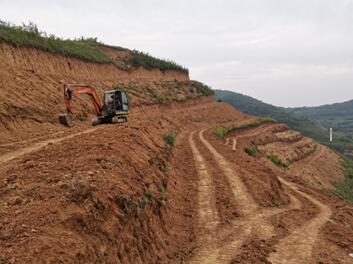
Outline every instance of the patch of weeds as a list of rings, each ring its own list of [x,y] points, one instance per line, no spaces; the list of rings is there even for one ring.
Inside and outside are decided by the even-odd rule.
[[[194,87],[197,91],[199,93],[206,96],[213,96],[214,94],[214,90],[213,92],[212,88],[207,85],[197,81],[192,81],[192,87]]]
[[[353,161],[350,160],[344,157],[343,158],[342,164],[345,177],[345,179],[344,180],[340,182],[336,181],[333,182],[333,184],[336,188],[336,189],[335,193],[343,199],[347,201],[348,202],[353,204]]]
[[[93,197],[95,193],[96,189],[89,183],[87,181],[83,180],[74,179],[73,181],[72,179],[71,185],[67,191],[67,192],[66,196],[72,201],[78,204],[82,203],[88,199]]]
[[[271,123],[275,122],[272,118],[266,117],[260,117],[259,119],[253,120],[252,121],[239,124],[235,125],[232,126],[227,128],[223,127],[217,127],[213,129],[214,134],[218,137],[218,138],[223,139],[226,134],[237,130],[244,129],[252,127],[257,127],[265,123]]]
[[[143,67],[147,69],[152,69],[157,68],[163,71],[173,70],[188,73],[188,69],[174,62],[173,61],[156,58],[147,53],[142,52],[135,50],[134,49],[131,53],[131,58],[129,62],[132,66],[137,67]]]
[[[163,104],[164,103],[164,99],[160,96],[158,95],[157,94],[154,98],[157,103],[159,104]]]
[[[220,127],[216,127],[213,129],[213,133],[220,139],[223,139],[224,137],[228,132],[228,128]]]
[[[273,154],[269,155],[266,157],[273,162],[271,163],[273,163],[277,166],[282,168],[286,168],[287,166],[277,155]]]
[[[258,148],[256,147],[258,146],[248,146],[250,147],[246,147],[244,150],[246,154],[247,153],[249,156],[256,157],[258,156],[260,152]]]
[[[174,132],[171,132],[164,134],[163,138],[165,142],[167,147],[172,148],[174,148],[176,144],[176,134]]]
[[[143,195],[139,200],[138,205],[138,209],[137,207],[138,211],[137,211],[139,215],[140,213],[146,206],[152,202],[153,196],[149,189],[146,188]]]

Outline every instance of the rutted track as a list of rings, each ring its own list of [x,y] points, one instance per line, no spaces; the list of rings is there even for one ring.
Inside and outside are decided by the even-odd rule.
[[[305,223],[305,224],[294,230],[286,237],[280,241],[276,248],[276,252],[270,255],[269,259],[272,263],[277,264],[288,264],[305,263],[309,263],[312,255],[312,251],[316,241],[318,240],[320,228],[329,220],[332,214],[331,208],[323,204],[311,196],[303,192],[298,190],[296,186],[288,182],[283,179],[280,179],[282,183],[292,189],[293,191],[307,199],[317,207],[319,208],[320,212],[313,218]]]
[[[204,222],[207,218],[212,223],[206,224],[205,228],[210,232],[200,238],[200,248],[190,263],[229,263],[239,252],[241,246],[249,239],[253,237],[258,237],[262,239],[270,239],[274,234],[274,230],[269,220],[272,216],[286,211],[300,208],[301,204],[294,196],[290,195],[291,202],[288,208],[277,208],[263,209],[258,206],[249,193],[239,176],[237,172],[227,160],[220,154],[216,150],[204,137],[205,128],[197,133],[200,140],[212,155],[219,168],[229,182],[233,192],[229,196],[235,197],[241,213],[241,217],[233,221],[226,227],[216,227],[217,221],[212,220],[216,212],[211,201],[210,195],[214,193],[213,189],[208,185],[212,183],[211,176],[207,171],[207,165],[202,155],[198,150],[193,138],[195,131],[190,134],[189,140],[193,153],[196,166],[199,174],[200,179],[199,198],[200,196],[199,207],[200,223]]]
[[[312,255],[312,251],[316,241],[319,237],[320,228],[328,221],[332,213],[330,208],[326,206],[308,194],[298,190],[297,186],[281,178],[279,179],[286,188],[291,201],[288,207],[284,208],[263,208],[259,207],[249,193],[238,174],[236,168],[223,157],[208,141],[204,136],[204,132],[208,129],[204,129],[199,131],[198,135],[200,140],[210,153],[232,188],[233,193],[228,195],[233,195],[236,199],[241,214],[240,218],[231,222],[227,227],[219,228],[214,224],[210,230],[208,239],[200,238],[203,242],[195,257],[190,263],[229,263],[239,252],[240,247],[250,239],[256,236],[261,239],[269,239],[276,234],[274,227],[270,224],[269,219],[274,215],[302,208],[302,204],[295,196],[300,196],[305,198],[316,207],[319,209],[319,213],[315,216],[300,226],[294,229],[275,246],[276,252],[272,253],[267,259],[273,263],[310,263]],[[190,144],[193,149],[193,153],[195,162],[203,165],[198,167],[200,179],[200,217],[205,219],[204,214],[201,213],[205,204],[201,197],[204,196],[202,186],[205,179],[202,177],[207,177],[207,182],[211,183],[210,174],[207,173],[207,166],[193,139],[195,132],[192,132],[190,136]],[[265,130],[258,129],[252,133],[242,136],[243,137],[255,135]],[[211,199],[208,195],[206,199]]]

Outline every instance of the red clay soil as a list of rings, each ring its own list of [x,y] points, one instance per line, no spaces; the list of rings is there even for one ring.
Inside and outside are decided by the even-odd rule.
[[[237,125],[257,118],[242,113],[227,104],[214,102],[212,98],[204,97],[184,73],[124,69],[111,65],[95,64],[31,49],[11,47],[5,44],[0,44],[0,157],[0,263],[229,263],[352,263],[353,243],[353,208],[333,194],[331,180],[343,180],[341,160],[334,152],[288,129],[285,125],[272,123],[228,133],[224,139],[217,138],[212,131],[212,127]],[[62,85],[67,82],[88,82],[96,86],[99,93],[113,85],[122,85],[128,90],[133,108],[127,124],[91,127],[89,120],[92,110],[88,100],[80,98],[76,101],[83,122],[77,121],[74,128],[70,129],[57,125],[57,115],[65,110],[62,100]],[[104,51],[119,60],[124,60],[126,53],[108,48]],[[164,137],[168,132],[176,135],[175,147],[168,145]],[[277,166],[268,159],[269,155],[277,155],[285,165]],[[244,148],[250,148],[255,151],[250,157]]]
[[[277,167],[265,158],[248,156],[244,151],[244,147],[256,141],[256,132],[273,133],[269,125],[241,131],[235,151],[223,141],[216,138],[210,129],[201,134],[201,129],[218,125],[242,122],[244,115],[226,104],[213,102],[206,98],[198,101],[175,104],[168,106],[153,106],[135,111],[127,124],[98,126],[95,131],[59,141],[57,135],[52,136],[57,139],[28,154],[15,156],[13,160],[2,163],[0,171],[0,238],[1,259],[3,263],[47,262],[60,263],[94,263],[98,262],[119,263],[204,263],[205,256],[216,263],[267,263],[278,254],[283,254],[281,245],[298,229],[316,219],[321,210],[301,192],[332,208],[332,216],[318,231],[316,243],[311,249],[306,263],[349,263],[348,253],[353,250],[351,225],[353,224],[352,209],[336,197],[311,186],[302,178]],[[211,199],[220,222],[209,230],[199,225],[202,211],[208,208],[201,207],[198,188],[200,179],[189,142],[190,131],[197,131],[194,135],[194,142],[202,156],[212,180],[215,197]],[[166,147],[163,135],[173,131],[177,133],[176,148]],[[228,170],[237,174],[245,189],[235,190]],[[249,203],[256,211],[246,210],[239,195],[248,195]],[[282,184],[279,178],[291,183],[292,187]],[[229,170],[224,168],[221,162],[228,162]],[[209,150],[211,145],[220,157]],[[300,192],[291,189],[295,184]],[[237,131],[229,137],[238,137]],[[321,161],[319,157],[310,166]],[[207,236],[208,232],[214,234],[214,238]],[[37,144],[36,140],[25,147]],[[85,129],[78,126],[75,130]]]
[[[162,72],[158,69],[148,70],[142,68],[134,69],[123,69],[111,64],[103,64],[91,63],[77,59],[53,54],[30,48],[17,48],[0,42],[0,144],[17,141],[21,141],[30,137],[40,136],[42,130],[56,132],[58,115],[66,112],[63,96],[63,85],[69,83],[91,84],[95,88],[99,97],[104,90],[110,90],[114,87],[124,88],[128,93],[131,107],[178,101],[183,101],[187,99],[198,98],[202,95],[195,82],[190,81],[187,73],[174,71],[168,71]],[[89,120],[94,113],[94,108],[90,99],[80,95],[74,98],[74,109],[81,120]]]

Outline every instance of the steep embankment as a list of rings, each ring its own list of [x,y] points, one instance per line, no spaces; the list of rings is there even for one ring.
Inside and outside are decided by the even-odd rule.
[[[80,60],[31,48],[17,48],[4,43],[0,43],[0,102],[0,143],[19,140],[26,136],[26,132],[39,137],[43,129],[51,129],[51,133],[55,133],[58,114],[65,112],[65,105],[63,99],[63,85],[67,83],[80,83],[93,85],[99,95],[105,90],[109,90],[116,86],[127,90],[130,100],[130,106],[134,107],[159,103],[165,103],[196,98],[204,95],[203,85],[197,82],[190,81],[187,72],[177,71],[163,71],[156,69],[133,68],[124,70],[114,64],[102,64]],[[74,103],[79,116],[84,121],[89,113],[93,114],[94,109],[89,99],[79,95]],[[124,60],[124,56],[113,48],[105,47],[103,52],[109,52],[110,56],[114,56],[115,61]]]

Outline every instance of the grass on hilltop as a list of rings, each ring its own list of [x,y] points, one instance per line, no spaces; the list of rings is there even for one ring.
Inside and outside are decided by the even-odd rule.
[[[115,60],[103,52],[99,47],[104,46],[110,47],[114,49],[130,51],[127,49],[119,47],[111,47],[97,41],[97,38],[91,38],[63,39],[39,30],[37,26],[33,23],[25,24],[19,26],[6,22],[0,20],[0,42],[5,42],[17,47],[25,47],[34,48],[53,53],[60,54],[92,62],[107,64],[109,63],[114,64]],[[149,69],[158,69],[162,71],[172,70],[184,72],[188,73],[188,69],[181,66],[172,61],[160,59],[154,57],[148,54],[134,50],[130,52],[131,56],[127,63],[135,68],[142,67]]]

